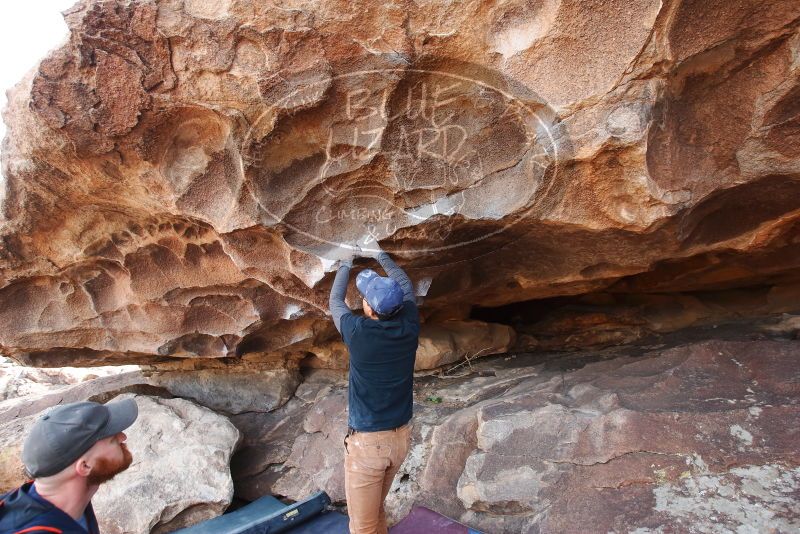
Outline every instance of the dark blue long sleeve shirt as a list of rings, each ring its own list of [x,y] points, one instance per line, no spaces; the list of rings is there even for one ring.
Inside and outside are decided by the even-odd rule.
[[[334,322],[348,348],[350,357],[349,386],[349,426],[360,431],[377,431],[395,428],[409,422],[413,413],[413,372],[419,336],[419,315],[414,296],[413,285],[405,272],[394,263],[386,252],[381,252],[377,258],[386,273],[400,285],[404,293],[403,308],[396,314],[387,320],[375,320],[352,313],[344,302],[351,264],[345,261],[339,267],[331,291],[329,303]]]
[[[77,521],[60,509],[36,493],[33,482],[27,482],[15,490],[0,496],[0,528],[0,534],[8,534],[24,531],[33,534],[43,534],[47,532],[57,532],[65,534],[99,534],[99,528],[91,504],[87,506],[82,521]],[[85,528],[81,523],[86,523]]]

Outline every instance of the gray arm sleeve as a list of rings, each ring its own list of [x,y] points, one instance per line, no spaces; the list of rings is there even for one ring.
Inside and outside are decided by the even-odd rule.
[[[396,265],[389,255],[389,254],[382,250],[377,256],[378,261],[389,277],[396,281],[402,289],[404,294],[403,299],[405,301],[415,301],[414,289],[411,281],[403,269]]]
[[[344,314],[350,312],[350,310],[344,300],[346,293],[350,270],[351,266],[351,262],[342,262],[337,271],[331,290],[329,298],[329,307],[336,329],[341,332],[340,324],[341,318]]]

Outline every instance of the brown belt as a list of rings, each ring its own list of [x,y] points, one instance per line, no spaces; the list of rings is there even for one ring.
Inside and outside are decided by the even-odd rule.
[[[353,435],[353,434],[361,432],[362,433],[367,432],[365,433],[374,432],[380,432],[378,431],[359,431],[349,426],[348,425],[348,429],[347,436]],[[392,431],[396,432],[401,429],[408,425],[408,423],[404,424],[392,429],[388,429],[382,430],[380,431]]]

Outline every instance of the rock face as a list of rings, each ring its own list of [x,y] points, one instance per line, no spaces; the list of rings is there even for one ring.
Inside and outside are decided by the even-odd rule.
[[[334,501],[344,501],[343,462],[338,445],[344,438],[347,428],[347,404],[346,377],[340,372],[316,371],[306,378],[289,401],[279,409],[268,413],[250,413],[235,415],[231,419],[243,435],[242,446],[234,457],[231,467],[237,496],[246,500],[254,500],[265,494],[276,494],[299,500],[320,489],[325,490]]]
[[[104,361],[150,363],[172,358],[250,357],[269,360],[336,359],[335,334],[326,315],[331,266],[346,241],[378,239],[409,271],[425,298],[424,313],[429,320],[468,318],[471,308],[607,289],[618,292],[687,291],[797,282],[800,263],[800,157],[798,135],[800,8],[795,0],[758,1],[624,0],[591,3],[566,0],[446,3],[389,1],[290,3],[286,10],[251,0],[209,2],[83,0],[65,13],[71,36],[10,92],[2,159],[4,182],[0,255],[0,347],[7,354],[36,365],[96,365]]]
[[[261,371],[252,369],[246,371],[224,372],[209,370],[190,372],[182,371],[164,372],[155,376],[153,382],[165,388],[172,394],[179,397],[191,399],[217,412],[236,414],[244,412],[269,412],[283,405],[294,392],[300,380],[298,373],[281,369],[269,371]]]
[[[541,354],[479,362],[461,376],[416,379],[413,447],[390,491],[386,506],[393,521],[403,517],[414,503],[430,507],[484,531],[517,533],[702,531],[707,532],[790,532],[800,528],[800,459],[798,417],[800,344],[789,339],[754,341],[735,339],[611,349],[569,356]],[[346,392],[343,377],[310,377],[282,409],[268,414],[243,414],[232,419],[245,435],[245,445],[236,455],[232,469],[238,494],[247,500],[269,492],[297,499],[322,488],[336,501],[344,502],[342,441],[346,423]]]
[[[39,414],[23,418],[18,418],[0,423],[0,492],[5,492],[13,489],[23,483],[27,478],[21,458],[22,443],[30,428]]]
[[[785,423],[798,419],[798,344],[794,342],[734,342],[708,341],[649,353],[641,357],[612,359],[551,377],[547,373],[522,381],[497,398],[489,399],[455,413],[432,432],[430,455],[421,479],[418,499],[492,532],[661,532],[662,527],[712,532],[731,531],[792,531],[800,527],[798,426]]]
[[[123,534],[166,533],[220,515],[230,504],[233,494],[233,485],[230,474],[229,461],[240,438],[238,430],[224,417],[184,399],[167,399],[145,396],[135,396],[140,412],[139,417],[126,433],[134,462],[131,467],[100,488],[93,501],[102,532]]]
[[[800,326],[792,314],[797,311],[800,300],[800,284],[786,284],[779,286],[759,286],[712,291],[660,293],[628,293],[600,292],[519,303],[497,308],[477,310],[476,315],[489,321],[500,320],[510,323],[517,334],[515,343],[511,346],[512,351],[559,350],[617,345],[647,338],[654,338],[681,329],[740,323],[747,329],[764,320],[777,323],[764,331],[800,332]],[[784,316],[783,326],[778,326]]]
[[[477,321],[445,321],[440,323],[426,326],[425,331],[420,333],[419,346],[416,356],[415,365],[416,370],[432,369],[456,362],[463,359],[471,360],[478,357],[486,355],[506,352],[514,342],[515,336],[514,330],[507,326]]]
[[[800,526],[800,454],[797,421],[800,416],[800,342],[790,339],[799,317],[786,315],[780,323],[752,327],[708,328],[718,338],[692,342],[665,336],[661,345],[617,347],[569,353],[547,352],[488,358],[449,372],[418,376],[415,381],[413,446],[386,499],[391,521],[401,519],[416,502],[488,532],[530,533],[703,531],[708,532],[795,532]],[[52,392],[0,402],[0,491],[22,482],[19,446],[30,424],[46,406],[87,398],[111,400],[117,391],[150,388],[151,396],[136,395],[142,415],[127,434],[137,463],[98,495],[98,509],[108,532],[165,532],[222,512],[233,493],[247,501],[269,493],[296,499],[322,488],[340,505],[344,502],[342,441],[346,430],[346,373],[320,369],[307,371],[285,403],[265,411],[248,409],[225,418],[184,399],[169,399],[163,373],[138,372],[102,377]],[[186,372],[188,385],[202,383],[210,371]],[[222,386],[237,382],[221,369],[217,370]],[[232,457],[239,435],[243,442]]]

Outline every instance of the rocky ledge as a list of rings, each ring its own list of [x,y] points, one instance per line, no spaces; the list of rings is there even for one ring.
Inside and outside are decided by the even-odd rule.
[[[416,376],[413,447],[386,500],[392,521],[402,518],[414,503],[424,505],[487,532],[544,533],[569,532],[791,532],[800,528],[800,430],[792,422],[800,418],[800,343],[780,324],[797,326],[797,316],[787,316],[781,323],[686,330],[649,343],[587,351],[507,354]],[[188,392],[208,371],[184,372],[187,381],[179,385],[155,374],[138,372],[99,378],[45,395],[0,402],[0,442],[6,456],[1,486],[8,488],[20,480],[18,459],[13,458],[25,427],[46,406],[79,398],[110,399],[123,390],[135,395],[143,414],[128,436],[137,461],[131,470],[111,483],[98,497],[106,528],[113,533],[161,532],[219,514],[234,499],[247,502],[267,493],[297,500],[321,488],[338,504],[344,505],[342,441],[346,430],[346,377],[341,371],[309,370],[300,377],[265,375],[276,391],[280,382],[288,393],[268,405],[245,392],[235,397],[239,402],[220,405],[215,396],[194,394],[191,401],[173,397],[172,391]],[[170,462],[170,480],[163,480],[163,462]],[[136,499],[113,499],[122,492]]]

